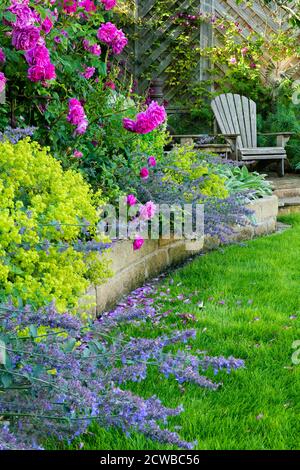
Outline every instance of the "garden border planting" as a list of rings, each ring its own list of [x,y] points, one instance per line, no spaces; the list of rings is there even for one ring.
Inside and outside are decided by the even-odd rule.
[[[209,236],[205,236],[202,240],[197,241],[192,251],[185,240],[146,240],[143,247],[138,251],[133,250],[131,241],[124,240],[116,242],[113,246],[109,255],[112,265],[114,276],[104,284],[95,287],[91,287],[88,291],[89,303],[97,306],[93,309],[95,313],[99,314],[115,305],[123,296],[143,284],[147,280],[163,272],[170,267],[178,265],[189,258],[202,252],[214,249],[220,245],[220,241]],[[232,243],[251,239],[255,237],[273,233],[276,229],[276,223],[278,212],[278,197],[274,195],[252,201],[248,206],[254,213],[255,221],[244,226],[234,226],[234,234],[229,238]]]

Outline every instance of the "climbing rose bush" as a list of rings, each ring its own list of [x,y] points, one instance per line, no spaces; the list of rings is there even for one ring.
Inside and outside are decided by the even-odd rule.
[[[167,138],[164,126],[159,125],[165,115],[164,110],[155,105],[145,129],[139,119],[138,133],[129,132],[123,126],[122,119],[135,117],[140,111],[144,112],[145,106],[142,97],[138,98],[134,95],[134,87],[126,63],[126,55],[120,55],[127,43],[127,38],[118,25],[119,15],[114,9],[116,2],[112,0],[95,1],[89,0],[32,1],[2,0],[0,6],[3,15],[0,25],[0,91],[6,88],[6,102],[0,108],[0,128],[5,132],[6,128],[35,127],[34,139],[44,145],[49,145],[52,155],[61,161],[64,168],[79,169],[95,190],[101,189],[112,202],[117,204],[118,197],[126,193],[126,188],[121,187],[116,177],[116,169],[125,166],[129,172],[133,171],[129,155],[138,149],[158,158],[162,154]],[[159,115],[155,118],[155,108]]]
[[[131,132],[134,132],[140,134],[146,134],[152,131],[162,124],[163,124],[166,119],[166,114],[165,110],[163,106],[159,106],[157,102],[152,101],[148,107],[144,112],[138,113],[135,120],[128,118],[123,118],[123,124],[124,128]]]
[[[37,144],[24,139],[14,145],[6,141],[0,144],[1,161],[0,168],[0,300],[10,295],[15,302],[20,299],[38,306],[43,305],[54,299],[60,311],[76,305],[78,298],[92,282],[102,282],[109,274],[108,264],[97,254],[107,248],[106,240],[100,239],[96,230],[99,214],[98,210],[102,203],[100,194],[93,194],[89,186],[80,174],[70,170],[64,172],[59,162]]]

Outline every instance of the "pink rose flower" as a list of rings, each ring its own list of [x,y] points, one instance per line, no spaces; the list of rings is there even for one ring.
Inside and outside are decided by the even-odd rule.
[[[90,52],[94,55],[99,56],[100,56],[102,51],[101,50],[101,46],[97,44],[93,44],[95,45],[90,46],[89,51]]]
[[[47,80],[51,80],[56,78],[55,66],[52,64],[50,63],[45,66],[45,79]]]
[[[82,42],[82,43],[84,50],[88,51],[90,47],[90,44],[88,40],[86,39],[85,38]]]
[[[149,175],[149,170],[145,167],[143,167],[140,171],[140,177],[145,180],[148,179]]]
[[[133,243],[133,248],[135,251],[140,250],[144,243],[144,239],[140,236],[138,235],[137,234]]]
[[[126,201],[129,206],[131,206],[135,205],[137,201],[136,197],[132,194],[128,194],[130,195],[127,195]]]
[[[110,80],[108,81],[104,84],[105,89],[106,88],[109,88],[113,90],[117,89],[116,88],[116,86],[114,82]]]
[[[0,63],[4,63],[6,59],[5,53],[4,52],[2,48],[0,48]]]
[[[48,65],[50,61],[50,56],[49,51],[46,46],[40,45],[36,45],[35,47],[27,51],[26,50],[25,57],[27,62],[30,66],[35,65],[40,65],[44,66]]]
[[[229,60],[229,63],[232,64],[236,64],[237,63],[237,59],[235,57],[231,57]]]
[[[123,50],[128,43],[128,40],[122,30],[118,30],[118,31],[112,43],[112,50],[114,54],[119,55]]]
[[[83,153],[80,151],[76,149],[75,149],[73,153],[73,157],[76,158],[81,158],[83,157]]]
[[[103,23],[100,27],[97,33],[97,36],[99,40],[107,44],[111,44],[113,41],[116,35],[118,30],[116,26],[112,23],[110,22],[106,22],[108,23]]]
[[[40,65],[34,65],[28,69],[28,79],[33,82],[37,82],[41,81],[45,79],[45,70],[44,66]]]
[[[86,132],[88,125],[88,123],[87,118],[84,118],[78,125],[75,131],[76,134],[82,135]]]
[[[25,1],[21,2],[15,2],[8,8],[8,12],[9,11],[16,16],[16,18],[14,22],[8,22],[9,25],[19,28],[23,28],[28,26],[32,26],[33,24],[39,20],[39,16],[35,11],[31,9],[28,5],[29,2]]]
[[[148,161],[148,165],[151,167],[155,167],[156,165],[156,160],[154,156],[149,156]]]
[[[155,214],[156,210],[156,206],[152,201],[148,201],[147,203],[140,208],[140,218],[144,220],[149,220],[153,218]]]
[[[18,50],[28,50],[34,47],[37,43],[40,37],[40,34],[39,29],[33,26],[27,26],[27,27],[20,29],[22,28],[16,28],[13,30],[12,39],[12,45]]]
[[[84,8],[86,12],[91,12],[96,11],[97,8],[95,4],[92,0],[80,0],[78,5],[80,8]]]
[[[100,41],[112,47],[113,54],[120,54],[123,50],[126,45],[127,45],[128,41],[122,30],[117,28],[112,22],[102,23],[97,33],[97,36]]]
[[[242,55],[246,55],[248,53],[249,49],[248,47],[245,47],[241,49],[241,53]]]
[[[3,72],[0,72],[0,93],[2,93],[5,89],[7,79],[6,78]]]
[[[77,10],[77,2],[74,0],[63,0],[63,8],[66,13],[71,14],[75,13]]]
[[[135,128],[136,124],[133,120],[128,118],[124,118],[123,121],[123,127],[127,130],[131,132],[135,132]]]
[[[53,64],[49,63],[46,65],[35,65],[31,66],[28,70],[28,77],[30,81],[35,82],[46,80],[51,80],[56,78],[55,68]]]
[[[96,67],[86,67],[84,73],[82,75],[87,79],[88,79],[92,78],[94,74],[96,69],[94,68]]]
[[[79,100],[73,98],[69,100],[69,113],[67,117],[68,122],[69,122],[73,125],[77,125],[84,119],[85,115],[84,110]]]
[[[146,111],[140,113],[136,116],[136,120],[134,121],[128,118],[123,118],[123,127],[129,131],[141,134],[146,134],[152,131],[164,122],[166,118],[166,112],[164,107],[158,105],[158,103],[153,101],[149,106]]]
[[[53,24],[49,17],[46,17],[42,23],[41,25],[42,29],[45,33],[46,34],[48,34],[51,30],[53,28]]]
[[[112,9],[116,6],[117,2],[117,0],[101,0],[102,3],[107,11]]]

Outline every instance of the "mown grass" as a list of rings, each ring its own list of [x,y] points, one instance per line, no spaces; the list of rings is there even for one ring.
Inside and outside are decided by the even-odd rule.
[[[162,378],[154,368],[150,370],[148,380],[139,384],[128,384],[132,390],[146,397],[156,394],[167,406],[175,406],[182,402],[186,411],[169,422],[171,426],[181,426],[180,435],[188,441],[198,440],[198,449],[300,449],[300,365],[293,365],[291,358],[293,352],[292,343],[300,338],[300,214],[287,217],[284,221],[293,224],[292,228],[282,233],[248,242],[244,246],[236,245],[200,257],[166,277],[159,287],[159,293],[171,289],[167,296],[158,296],[158,304],[165,310],[172,309],[167,328],[182,326],[178,313],[193,313],[197,320],[185,326],[198,329],[197,339],[192,348],[207,351],[209,355],[231,355],[245,359],[247,367],[229,375],[222,373],[218,378],[224,385],[217,391],[207,391],[193,385],[179,386],[175,380]],[[115,430],[107,431],[94,426],[89,434],[81,437],[72,447],[77,449],[79,441],[84,443],[84,449],[162,449],[167,447],[152,442],[137,434],[127,437],[121,432]],[[150,325],[142,331],[143,336],[161,333],[160,326],[155,333]],[[181,294],[191,299],[190,303],[185,303],[176,297]],[[198,307],[203,300],[204,308]]]

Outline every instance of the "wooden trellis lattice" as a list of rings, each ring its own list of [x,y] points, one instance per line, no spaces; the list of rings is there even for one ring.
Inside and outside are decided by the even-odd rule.
[[[158,18],[155,8],[156,0],[136,0],[135,17],[139,20],[135,32],[135,42],[131,44],[132,64],[132,71],[138,83],[138,91],[143,94],[149,86],[150,81],[158,78],[166,81],[168,68],[172,65],[174,57],[172,50],[177,38],[182,32],[182,27],[173,23],[172,14],[176,11],[186,12],[192,14],[199,11],[213,15],[214,14],[231,20],[238,21],[242,30],[241,36],[246,36],[250,27],[257,33],[267,35],[278,30],[278,19],[282,22],[282,27],[286,29],[290,27],[287,16],[287,12],[273,5],[265,6],[260,2],[255,0],[250,4],[246,2],[238,5],[235,0],[224,1],[220,0],[170,0],[168,4],[169,16],[154,30],[153,25]],[[220,33],[213,35],[213,30],[209,24],[203,22],[191,40],[199,39],[199,44],[201,48],[220,42]],[[195,65],[195,80],[203,81],[208,78],[207,71],[210,65],[206,59],[202,58]],[[182,96],[182,92],[179,87],[166,85],[164,89],[164,96],[171,106],[178,96]],[[299,59],[290,58],[287,65],[293,72],[292,78],[296,79],[300,78]],[[277,8],[275,21],[274,8]],[[264,62],[268,64],[268,56]]]

